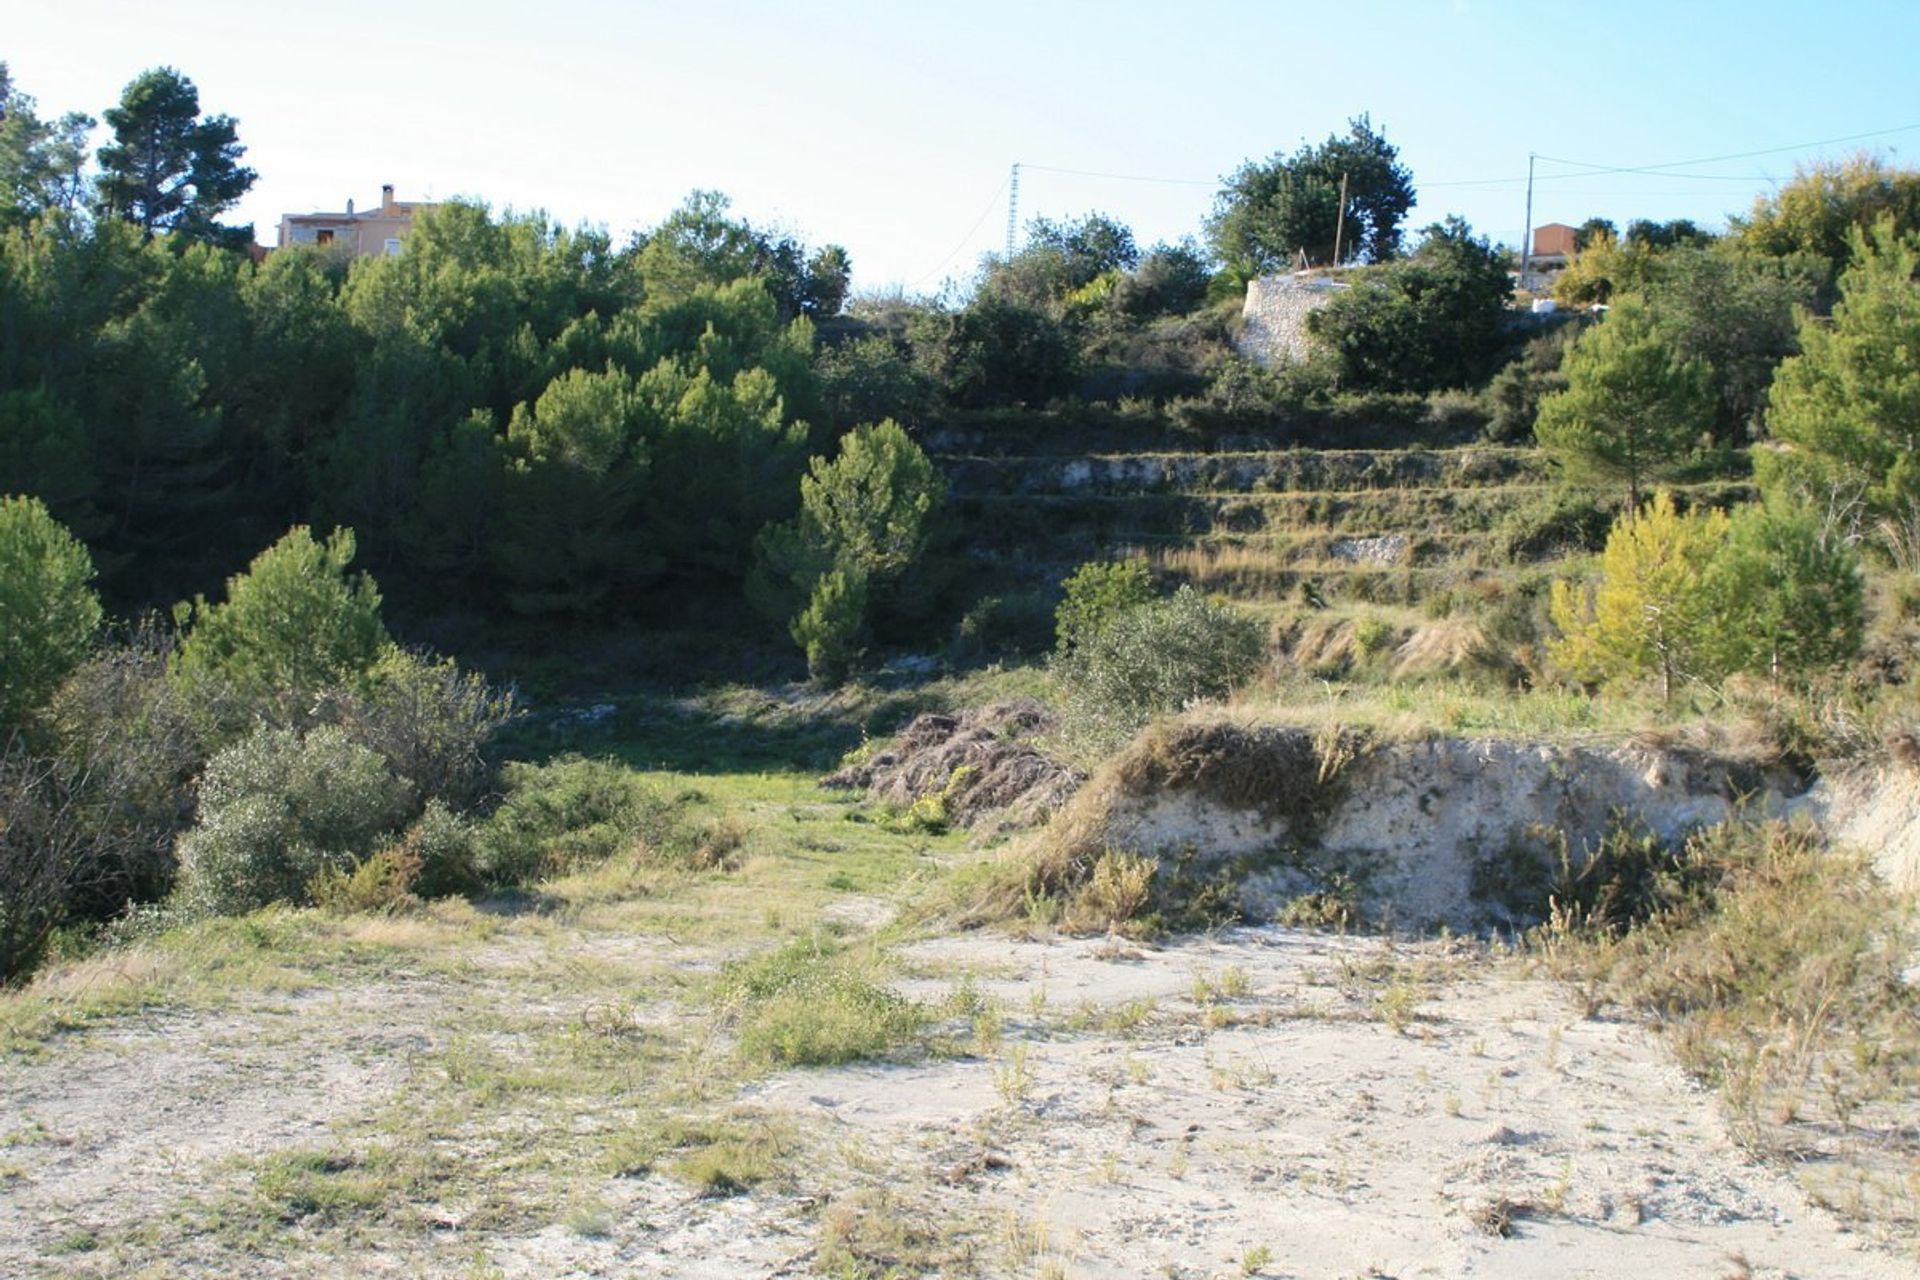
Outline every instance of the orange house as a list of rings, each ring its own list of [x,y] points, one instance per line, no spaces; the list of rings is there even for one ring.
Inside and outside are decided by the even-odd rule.
[[[284,214],[279,224],[277,247],[284,248],[295,245],[334,246],[354,257],[399,255],[416,212],[437,207],[429,203],[396,201],[392,184],[382,185],[378,209],[357,213],[353,200],[348,201],[344,212],[318,212],[306,214]]]
[[[1531,257],[1538,259],[1548,257],[1570,258],[1575,250],[1576,228],[1564,224],[1548,223],[1534,229]]]

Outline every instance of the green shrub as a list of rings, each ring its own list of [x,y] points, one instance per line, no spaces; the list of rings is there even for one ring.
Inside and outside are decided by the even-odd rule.
[[[419,817],[407,830],[400,842],[417,867],[410,887],[420,898],[430,899],[469,892],[482,886],[476,863],[477,826],[473,820],[455,811],[438,799],[430,799]]]
[[[99,832],[89,829],[74,803],[78,780],[73,771],[54,761],[32,755],[18,736],[0,737],[0,985],[24,979],[38,965],[56,931],[67,918],[73,895],[93,879],[101,859]]]
[[[175,663],[179,677],[192,685],[216,678],[231,684],[260,711],[284,721],[331,683],[359,680],[376,663],[387,643],[377,587],[366,574],[350,578],[345,571],[356,550],[352,530],[338,529],[323,542],[316,542],[306,526],[298,526],[253,560],[246,573],[228,579],[226,601],[211,605],[202,597],[175,610],[187,633]]]
[[[83,660],[102,617],[100,604],[90,585],[95,570],[88,550],[51,517],[37,497],[0,498],[0,734],[23,723],[28,715],[44,704],[62,680]]]
[[[568,755],[544,764],[512,763],[502,771],[506,797],[473,835],[473,867],[481,882],[499,887],[523,884],[593,866],[637,845],[665,849],[677,834],[670,804],[662,800],[634,771],[615,761]]]
[[[413,889],[421,869],[417,852],[403,839],[347,866],[328,864],[320,869],[308,886],[309,895],[317,907],[338,914],[389,913],[417,904]]]
[[[1055,612],[1057,647],[1063,653],[1071,651],[1095,635],[1108,621],[1121,612],[1152,601],[1156,594],[1151,569],[1144,558],[1135,558],[1121,561],[1091,561],[1083,564],[1062,583],[1063,597]]]
[[[1765,674],[1777,681],[1845,663],[1860,652],[1865,622],[1864,587],[1857,552],[1842,538],[1829,534],[1818,515],[1777,495],[1765,502],[1739,508],[1730,520],[1727,541],[1716,556],[1707,578],[1723,622],[1716,637],[1721,668]]]
[[[1265,648],[1260,622],[1229,605],[1209,600],[1185,585],[1171,597],[1121,611],[1072,651],[1056,659],[1055,669],[1066,687],[1068,719],[1080,733],[1102,736],[1130,733],[1155,715],[1177,710],[1195,700],[1222,697],[1259,670]]]
[[[1369,615],[1357,619],[1353,625],[1353,639],[1360,658],[1365,662],[1391,650],[1397,644],[1399,637],[1394,625],[1382,617]]]
[[[807,606],[791,620],[790,634],[805,653],[810,677],[823,684],[836,685],[847,679],[862,654],[868,596],[867,579],[860,573],[836,569],[822,575],[814,584]]]
[[[1050,597],[1042,592],[1020,592],[1007,595],[991,595],[979,599],[965,612],[956,628],[950,655],[957,661],[968,661],[994,655],[1026,655],[1044,651],[1054,643],[1056,631],[1056,612]]]
[[[417,797],[436,797],[455,807],[465,807],[477,799],[488,779],[488,767],[482,753],[489,738],[516,716],[514,692],[497,690],[477,673],[463,672],[454,661],[389,645],[363,678],[336,689],[336,719],[360,742],[378,752],[395,774],[408,782]]]
[[[756,542],[756,563],[748,584],[748,596],[767,617],[788,621],[790,633],[807,655],[815,677],[833,682],[843,679],[858,654],[858,640],[873,617],[919,618],[937,593],[937,578],[921,564],[940,529],[939,514],[945,498],[944,483],[922,449],[892,420],[855,430],[842,438],[836,459],[813,458],[809,474],[801,479],[801,510],[793,521],[767,527]]]
[[[1512,563],[1581,551],[1597,551],[1604,545],[1613,517],[1588,491],[1558,488],[1507,511],[1494,530],[1493,539],[1504,557]]]
[[[1486,439],[1497,443],[1516,444],[1531,441],[1541,399],[1565,390],[1568,382],[1560,367],[1566,350],[1578,332],[1577,324],[1562,324],[1528,341],[1521,356],[1504,367],[1487,386],[1484,396],[1488,419],[1485,429]]]
[[[345,867],[377,850],[407,819],[412,803],[407,785],[392,774],[378,754],[356,743],[339,727],[323,726],[304,733],[265,725],[213,757],[201,784],[196,825],[179,841],[180,879],[177,894],[190,909],[216,914],[244,912],[276,901],[305,902],[311,881],[326,867]]]

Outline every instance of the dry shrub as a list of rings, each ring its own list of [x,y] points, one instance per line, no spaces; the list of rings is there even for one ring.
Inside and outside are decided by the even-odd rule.
[[[1324,618],[1308,622],[1289,638],[1285,650],[1287,657],[1298,670],[1318,674],[1335,674],[1343,672],[1353,665],[1359,656],[1353,621],[1348,618]]]
[[[1085,776],[1042,752],[1029,740],[1058,728],[1058,719],[1041,704],[1023,698],[955,714],[926,713],[915,718],[891,747],[872,753],[823,780],[826,786],[865,789],[870,797],[910,816],[912,825],[937,817],[939,830],[952,821],[971,828],[990,823],[1002,827],[1027,826],[1059,808]]]
[[[308,893],[317,907],[335,914],[388,913],[408,909],[419,901],[412,891],[423,866],[416,829],[408,837],[346,867],[327,865],[309,882]]]
[[[1151,899],[1157,864],[1151,857],[1109,849],[1094,864],[1091,875],[1069,902],[1063,923],[1069,932],[1102,932],[1118,930],[1145,910]]]
[[[698,831],[689,861],[694,870],[733,870],[739,865],[739,854],[745,843],[749,828],[745,820],[737,814],[726,814],[707,824]]]
[[[1914,954],[1913,910],[1877,879],[1863,853],[1828,849],[1811,826],[1777,823],[1728,824],[1698,834],[1657,878],[1651,917],[1623,933],[1616,918],[1592,928],[1577,912],[1562,911],[1536,935],[1536,947],[1554,970],[1589,992],[1590,1007],[1617,1002],[1668,1029],[1686,1067],[1724,1092],[1742,1139],[1764,1150],[1791,1154],[1810,1179],[1842,1181],[1855,1192],[1836,1209],[1910,1229],[1920,1223],[1913,1200],[1896,1192],[1920,1155],[1920,1132],[1910,1123],[1920,1101],[1920,993],[1902,977]]]
[[[1325,818],[1344,795],[1345,766],[1363,754],[1370,740],[1363,731],[1333,725],[1316,733],[1295,727],[1245,726],[1228,721],[1184,721],[1152,725],[1113,765],[1114,777],[1126,793],[1191,792],[1223,807],[1259,813],[1268,820],[1284,820],[1296,841],[1315,838]]]
[[[1165,792],[1192,792],[1224,807],[1260,813],[1267,822],[1284,821],[1295,843],[1310,844],[1346,791],[1351,765],[1365,753],[1372,740],[1365,732],[1332,724],[1316,732],[1290,727],[1248,727],[1226,721],[1176,721],[1153,724],[1074,795],[1043,829],[1012,845],[981,881],[965,888],[957,919],[964,928],[1034,915],[1037,903],[1065,903],[1069,917],[1085,902],[1089,920],[1113,905],[1126,882],[1120,858],[1139,858],[1139,854],[1116,854],[1115,814],[1136,800]],[[1183,891],[1216,892],[1218,885],[1193,881],[1183,872],[1170,876],[1149,876],[1148,893],[1163,900],[1149,905],[1177,908]],[[1108,882],[1091,901],[1085,895],[1106,862]]]

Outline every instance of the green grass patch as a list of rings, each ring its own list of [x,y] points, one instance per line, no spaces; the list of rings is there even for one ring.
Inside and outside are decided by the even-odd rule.
[[[707,1118],[669,1117],[656,1126],[631,1129],[619,1135],[608,1149],[607,1166],[616,1176],[636,1177],[663,1171],[688,1183],[704,1196],[722,1197],[746,1193],[769,1181],[788,1179],[800,1145],[788,1126],[774,1117],[747,1113]]]
[[[731,965],[723,976],[723,995],[736,1008],[738,1051],[750,1061],[783,1066],[822,1066],[878,1057],[921,1042],[930,1019],[927,1009],[885,987],[886,963],[880,950],[870,945],[848,949],[818,930],[763,955]]]

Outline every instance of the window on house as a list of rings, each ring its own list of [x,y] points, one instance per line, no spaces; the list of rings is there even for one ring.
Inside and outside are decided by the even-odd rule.
[[[321,229],[316,232],[315,238],[315,242],[320,245],[329,245],[333,243],[335,232],[331,229]]]
[[[384,243],[384,252],[386,257],[399,256],[402,251],[402,241],[397,238],[387,238]]]

